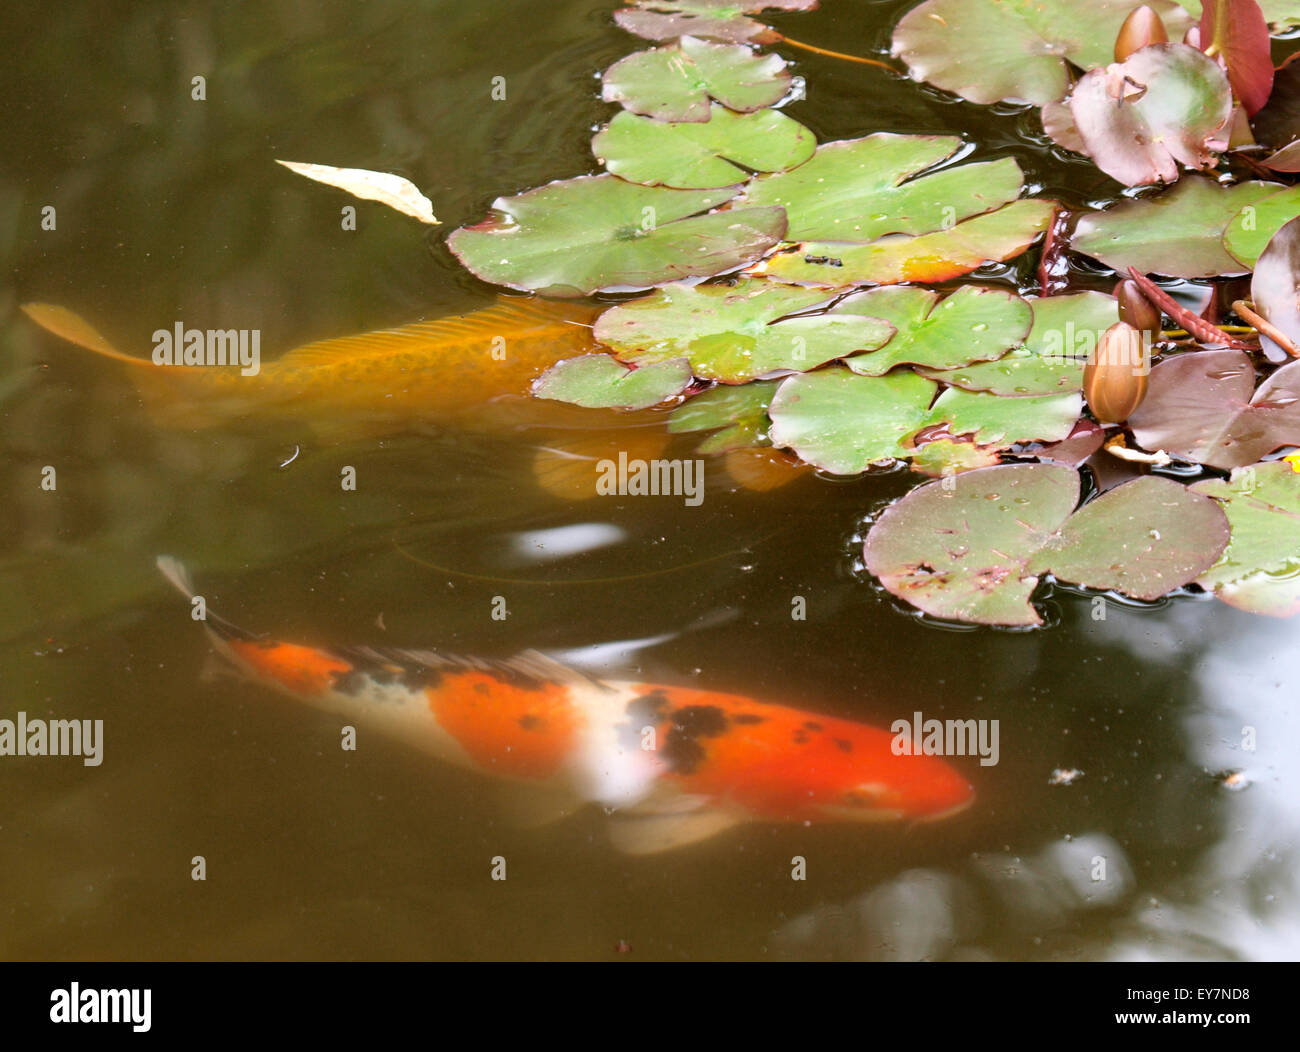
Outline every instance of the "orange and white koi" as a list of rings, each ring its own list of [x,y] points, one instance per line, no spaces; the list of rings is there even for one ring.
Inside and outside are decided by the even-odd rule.
[[[294,698],[473,770],[529,785],[567,803],[560,814],[592,802],[612,813],[611,840],[629,854],[648,854],[698,842],[744,822],[870,822],[941,819],[969,806],[974,789],[955,769],[935,756],[895,754],[892,733],[855,722],[721,692],[641,682],[594,679],[533,650],[501,662],[426,651],[315,647],[254,637],[208,611],[206,625],[215,648],[246,676]],[[187,599],[195,594],[184,567],[165,555],[158,568]]]

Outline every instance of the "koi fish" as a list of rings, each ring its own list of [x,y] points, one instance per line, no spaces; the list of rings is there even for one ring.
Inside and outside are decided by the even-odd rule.
[[[533,650],[502,661],[417,650],[315,647],[254,636],[207,610],[206,626],[214,649],[244,676],[307,704],[413,746],[444,761],[530,787],[529,795],[556,801],[555,818],[587,804],[601,804],[610,814],[613,846],[629,854],[649,854],[696,843],[746,822],[876,822],[941,819],[968,807],[974,789],[953,767],[931,755],[895,755],[892,733],[852,721],[711,690],[593,678]],[[195,595],[184,566],[164,555],[158,567],[182,596]]]

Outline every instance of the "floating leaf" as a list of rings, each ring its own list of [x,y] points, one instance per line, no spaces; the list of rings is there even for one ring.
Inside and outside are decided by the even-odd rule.
[[[950,227],[960,219],[990,211],[1018,198],[1023,186],[1023,175],[1014,159],[954,166],[907,182],[903,181],[952,155],[962,143],[956,136],[908,135],[881,132],[863,138],[822,144],[809,162],[790,172],[759,177],[746,191],[747,204],[779,205],[787,210],[790,240],[865,242],[893,233],[922,234]]]
[[[682,392],[692,380],[689,364],[683,358],[631,369],[609,354],[589,354],[560,361],[546,370],[533,384],[533,394],[538,398],[558,400],[589,408],[614,408],[641,409],[657,405]]]
[[[1183,43],[1151,45],[1136,52],[1125,61],[1089,72],[1074,86],[1069,103],[1074,122],[1090,156],[1102,171],[1128,186],[1158,182],[1171,183],[1179,179],[1178,162],[1197,169],[1213,165],[1216,152],[1226,148],[1226,126],[1232,111],[1231,89],[1224,71],[1202,52]]]
[[[1257,141],[1279,149],[1300,137],[1300,63],[1289,60],[1275,70],[1272,94],[1268,102],[1251,120],[1251,127]]]
[[[1300,172],[1300,140],[1296,140],[1259,161],[1261,165],[1272,170],[1290,173]]]
[[[325,165],[277,160],[276,163],[310,179],[339,188],[360,199],[376,201],[429,225],[439,223],[432,211],[432,203],[409,180],[393,174],[354,168],[339,168]]]
[[[643,38],[657,41],[674,39],[687,35],[736,43],[767,42],[766,37],[772,33],[767,25],[745,16],[769,9],[788,11],[807,11],[817,8],[817,0],[636,0],[635,6],[616,11],[613,18],[621,28]]]
[[[1235,469],[1229,480],[1211,479],[1197,483],[1190,488],[1221,503],[1231,526],[1231,540],[1218,562],[1195,581],[1230,605],[1246,611],[1285,618],[1300,613],[1300,476],[1284,460]]]
[[[910,450],[902,442],[923,424],[937,385],[906,370],[880,377],[863,377],[839,366],[785,379],[778,389],[769,409],[772,425],[769,436],[775,445],[789,447],[810,463],[836,474],[857,474],[873,463],[908,457]]]
[[[1245,268],[1224,249],[1225,229],[1231,246],[1232,221],[1247,207],[1257,212],[1272,195],[1277,195],[1279,183],[1246,182],[1227,187],[1205,177],[1188,176],[1168,191],[1083,216],[1076,226],[1071,246],[1074,250],[1097,259],[1121,272],[1132,265],[1142,272],[1189,278],[1202,278],[1242,273]]]
[[[777,381],[758,381],[741,385],[720,385],[692,397],[668,416],[668,429],[671,434],[720,429],[697,447],[700,453],[719,453],[737,449],[766,445],[769,422],[767,412],[777,386]]]
[[[777,103],[786,92],[791,79],[783,59],[776,55],[757,56],[745,45],[715,44],[686,35],[676,45],[634,53],[615,63],[604,73],[603,99],[622,104],[627,110],[665,121],[709,121],[711,98],[738,112],[748,112]]]
[[[855,284],[934,283],[964,275],[990,261],[1000,262],[1020,254],[1044,233],[1056,207],[1053,201],[1035,199],[1017,201],[991,213],[972,218],[947,229],[915,237],[889,237],[867,244],[836,242],[804,242],[752,269],[784,282],[813,285],[842,286]]]
[[[1146,450],[1160,450],[1222,470],[1254,463],[1282,446],[1300,445],[1300,361],[1279,368],[1256,390],[1254,369],[1248,356],[1237,350],[1193,352],[1169,359],[1152,368],[1147,397],[1128,422],[1138,443]]]
[[[1081,386],[1085,359],[1097,348],[1103,332],[1118,320],[1117,302],[1114,297],[1093,291],[1028,299],[1033,313],[1033,325],[1022,346],[996,360],[948,370],[920,369],[921,374],[956,387],[1014,397],[1037,396],[1077,391]]]
[[[938,292],[922,288],[894,286],[878,288],[848,298],[835,307],[834,315],[859,314],[888,321],[897,331],[882,349],[848,358],[844,364],[861,375],[882,375],[901,363],[916,363],[942,369],[998,358],[1026,337],[1032,322],[1032,311],[1024,299],[1004,290],[965,285],[941,302]]]
[[[924,80],[979,104],[1021,99],[1041,106],[1063,97],[1070,86],[1068,63],[1088,70],[1111,62],[1113,45],[1123,21],[1142,0],[1000,0],[927,0],[904,15],[893,35],[893,53],[904,60],[915,79]],[[1169,0],[1146,0],[1161,16],[1171,35],[1180,36],[1190,21],[1185,11]]]
[[[778,110],[766,109],[747,114],[736,114],[714,103],[709,120],[702,123],[667,123],[621,111],[592,141],[592,151],[613,174],[634,182],[692,189],[722,187],[747,181],[751,171],[773,172],[792,168],[806,161],[813,153],[817,142],[810,131]]]
[[[855,352],[879,347],[893,335],[893,327],[882,320],[851,314],[833,313],[777,320],[825,301],[826,294],[748,278],[735,285],[672,285],[603,313],[596,324],[595,338],[627,361],[643,363],[687,356],[697,377],[739,383],[781,371],[803,371]]]
[[[1052,461],[1076,468],[1087,460],[1102,447],[1105,435],[1105,429],[1094,421],[1084,418],[1077,421],[1070,434],[1064,440],[1046,445],[1032,453],[1041,460]]]
[[[1275,193],[1246,203],[1238,214],[1229,221],[1223,236],[1223,243],[1227,250],[1241,265],[1242,269],[1251,270],[1274,235],[1288,222],[1300,215],[1300,185],[1277,191],[1277,184],[1242,184],[1273,187]]]
[[[698,217],[699,213],[732,198],[734,190],[694,191],[638,186],[608,174],[560,181],[493,203],[493,214],[478,225],[463,227],[449,235],[448,246],[477,277],[496,284],[560,296],[584,295],[603,288],[646,288],[689,276],[712,276],[758,259],[784,236],[785,220],[780,208],[742,208]]]
[[[1300,339],[1300,218],[1290,220],[1275,233],[1257,261],[1251,284],[1251,292],[1255,308],[1263,318],[1291,341],[1293,348]]]
[[[953,438],[945,433],[941,436],[920,444],[911,458],[911,467],[915,472],[932,477],[943,477],[983,467],[994,466],[1002,461],[998,450],[979,446],[966,438]]]
[[[864,546],[866,566],[890,592],[935,617],[986,624],[1033,625],[1042,621],[1028,600],[1044,572],[1087,587],[1115,590],[1137,598],[1153,599],[1187,583],[1210,566],[1222,552],[1228,537],[1227,520],[1215,503],[1171,480],[1149,476],[1113,489],[1073,514],[1081,489],[1077,471],[1054,463],[983,468],[917,488],[886,510],[871,529]]]
[[[1235,94],[1249,115],[1253,115],[1265,105],[1272,90],[1274,73],[1271,55],[1271,44],[1268,24],[1256,0],[1204,0],[1200,27],[1199,46],[1204,50],[1221,58],[1226,65],[1228,78]]]
[[[1082,412],[1082,400],[1078,393],[1037,397],[1006,397],[948,387],[933,405],[926,420],[927,424],[946,423],[950,432],[956,435],[971,435],[977,444],[999,448],[1022,442],[1037,441],[1051,442],[1066,438]]]

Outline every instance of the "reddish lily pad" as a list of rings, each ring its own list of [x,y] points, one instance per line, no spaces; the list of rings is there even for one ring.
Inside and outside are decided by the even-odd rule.
[[[692,381],[689,363],[681,358],[639,368],[630,368],[609,354],[589,354],[556,362],[534,381],[532,390],[536,397],[561,401],[589,408],[613,408],[642,409],[657,405],[681,393]]]
[[[781,282],[835,287],[860,284],[935,283],[967,274],[989,261],[1004,261],[1022,253],[1044,233],[1056,208],[1054,201],[1034,199],[1017,201],[998,210],[963,221],[948,229],[914,237],[887,237],[868,244],[837,242],[803,242],[750,269],[750,273],[764,273]]]
[[[1201,49],[1222,58],[1234,93],[1249,115],[1253,115],[1265,105],[1272,90],[1274,74],[1271,53],[1269,26],[1259,4],[1252,0],[1203,0],[1199,39]]]
[[[1129,186],[1178,180],[1178,163],[1194,168],[1210,167],[1227,144],[1227,124],[1232,111],[1232,94],[1226,74],[1214,61],[1197,49],[1179,42],[1142,47],[1123,62],[1096,69],[1081,78],[1070,95],[1069,103],[1075,124],[1089,155],[1104,172]]]
[[[1231,525],[1231,541],[1219,560],[1195,581],[1225,602],[1246,611],[1284,618],[1300,613],[1300,476],[1287,461],[1276,461],[1235,469],[1229,480],[1216,479],[1201,481],[1190,488],[1220,502]]]
[[[893,326],[882,320],[859,315],[828,313],[791,318],[787,316],[825,302],[826,294],[748,278],[735,285],[672,285],[604,312],[595,324],[595,338],[624,360],[641,364],[681,357],[688,357],[697,376],[729,383],[741,383],[778,372],[807,370],[847,355],[881,346],[894,334]]]
[[[627,110],[663,121],[708,122],[711,98],[738,112],[754,111],[779,101],[789,88],[791,78],[783,59],[776,55],[757,56],[745,45],[715,44],[686,35],[675,45],[634,53],[611,66],[604,74],[603,99],[622,104]]]
[[[1138,443],[1148,451],[1163,450],[1169,454],[1225,470],[1254,463],[1283,446],[1300,445],[1300,362],[1294,362],[1277,370],[1255,391],[1255,371],[1248,356],[1237,350],[1194,352],[1163,361],[1151,370],[1147,397],[1127,421]]]
[[[556,296],[577,296],[608,288],[647,288],[690,276],[713,276],[758,259],[785,235],[785,217],[779,208],[745,208],[698,215],[734,197],[735,189],[694,191],[638,186],[608,174],[554,182],[510,198],[497,198],[487,220],[452,232],[447,244],[469,270],[485,282]]]
[[[1243,208],[1253,231],[1256,213],[1282,188],[1278,183],[1250,181],[1227,187],[1203,176],[1189,176],[1167,191],[1084,215],[1077,223],[1070,248],[1097,259],[1123,273],[1131,265],[1143,273],[1188,278],[1201,278],[1239,274],[1249,269],[1223,247],[1226,235],[1228,249],[1233,249],[1232,230],[1241,226]],[[1295,208],[1300,213],[1300,197]]]
[[[1256,310],[1295,344],[1300,340],[1300,218],[1289,220],[1272,238],[1256,263],[1251,285],[1251,290]]]
[[[1061,579],[1092,588],[1111,589],[1139,599],[1154,599],[1191,581],[1214,563],[1228,542],[1228,520],[1214,502],[1169,479],[1149,476],[1116,488],[1075,512],[1080,490],[1079,472],[1054,463],[986,467],[918,487],[886,510],[874,524],[863,546],[867,567],[890,592],[934,617],[985,624],[1036,625],[1042,620],[1029,601],[1041,574],[1052,573]]]

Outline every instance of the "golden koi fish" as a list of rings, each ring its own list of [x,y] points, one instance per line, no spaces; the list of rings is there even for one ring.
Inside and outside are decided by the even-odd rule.
[[[412,745],[442,760],[531,787],[533,793],[566,801],[560,813],[597,803],[612,812],[611,840],[624,853],[649,854],[700,841],[744,822],[868,822],[941,819],[972,803],[973,787],[948,763],[929,755],[895,755],[891,733],[859,723],[726,693],[635,681],[598,681],[533,650],[501,662],[426,651],[322,648],[256,637],[209,612],[206,624],[213,645],[242,675],[312,706]],[[157,561],[166,578],[188,599],[195,594],[183,566],[165,555]]]

